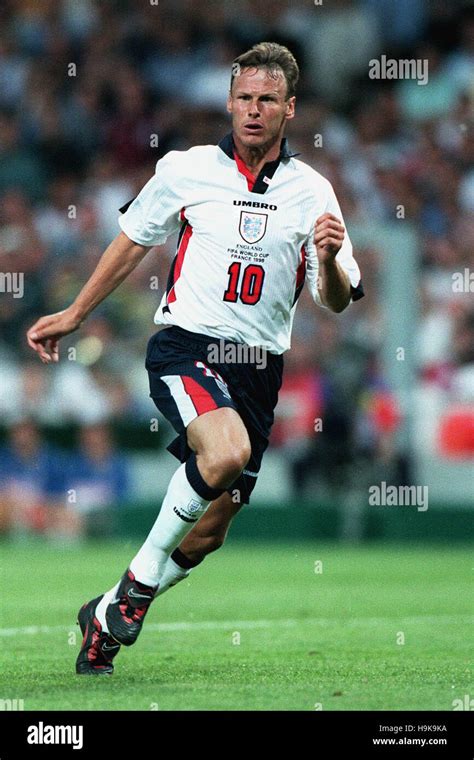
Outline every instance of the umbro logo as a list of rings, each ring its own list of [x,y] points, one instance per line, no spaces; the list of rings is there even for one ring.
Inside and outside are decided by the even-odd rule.
[[[184,515],[175,507],[173,507],[173,511],[184,521],[190,523],[192,523],[197,522],[197,518],[192,519]]]
[[[253,208],[257,208],[269,210],[277,210],[277,205],[254,201],[237,200],[233,200],[233,205],[238,206]]]

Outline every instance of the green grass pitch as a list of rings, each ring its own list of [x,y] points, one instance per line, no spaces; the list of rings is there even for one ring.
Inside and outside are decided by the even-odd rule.
[[[227,545],[197,568],[189,578],[154,603],[137,645],[119,652],[113,677],[92,678],[75,676],[74,665],[81,637],[75,622],[78,608],[84,602],[113,585],[138,547],[131,543],[89,543],[80,547],[60,548],[37,541],[0,544],[2,591],[0,605],[0,699],[23,699],[25,710],[126,710],[452,710],[452,702],[474,692],[471,676],[472,552],[468,547],[358,546],[272,543],[250,544],[229,541]]]

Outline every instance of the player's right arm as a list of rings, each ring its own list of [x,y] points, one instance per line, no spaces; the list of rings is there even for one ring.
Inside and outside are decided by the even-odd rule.
[[[58,342],[60,338],[76,330],[92,310],[106,298],[132,271],[144,257],[150,248],[164,243],[169,235],[177,231],[181,224],[180,211],[183,206],[181,174],[179,167],[184,163],[179,158],[187,155],[172,151],[157,162],[155,173],[119,219],[122,231],[111,243],[102,256],[95,270],[73,303],[66,310],[40,318],[27,332],[28,343],[44,363],[58,362]]]
[[[122,231],[111,243],[104,252],[95,270],[74,301],[66,310],[42,317],[27,331],[27,340],[30,347],[37,352],[43,363],[57,362],[59,357],[58,348],[58,342],[60,338],[76,330],[91,312],[132,272],[150,249],[150,246],[138,244],[132,240]]]

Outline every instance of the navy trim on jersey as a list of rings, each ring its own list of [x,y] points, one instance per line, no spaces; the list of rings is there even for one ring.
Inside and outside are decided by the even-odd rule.
[[[119,208],[119,212],[123,214],[126,212],[135,199],[135,196],[121,207]]]
[[[295,305],[303,289],[305,281],[305,277],[300,285],[295,289],[295,293],[292,305],[293,306]]]
[[[166,291],[166,295],[168,296],[174,283],[174,274],[176,265],[177,257],[177,252],[173,259],[169,272],[167,282]],[[164,314],[171,311],[168,305],[169,304],[165,304],[162,309],[162,313]]]
[[[235,145],[232,133],[229,133],[217,144],[229,158],[234,159],[234,155]],[[281,140],[279,159],[287,159],[301,154],[290,151],[287,138],[286,137]]]
[[[167,297],[175,283],[175,270],[177,262],[179,248],[185,231],[189,223],[188,220],[185,219],[182,224],[178,237],[176,248],[176,253],[173,259],[169,272],[167,281],[166,292]],[[164,314],[171,311],[167,303],[162,309],[162,313]]]
[[[264,194],[268,188],[268,184],[264,180],[264,178],[271,179],[275,173],[281,160],[284,160],[301,154],[290,151],[287,138],[282,138],[280,146],[280,153],[278,158],[274,161],[266,163],[256,179],[252,192],[259,194]],[[232,133],[228,133],[218,144],[218,145],[228,157],[234,160],[234,154],[235,146]],[[119,208],[119,212],[123,214],[126,212],[135,199],[135,197]]]
[[[301,154],[290,151],[288,144],[287,138],[282,138],[280,145],[280,152],[277,159],[266,163],[262,168],[256,179],[253,187],[251,193],[263,194],[268,190],[269,184],[264,180],[271,180],[275,173],[281,161]],[[217,144],[225,154],[234,161],[235,144],[232,133],[229,133]]]
[[[363,286],[362,280],[360,280],[357,286],[350,286],[350,290],[352,299],[352,301],[356,301],[361,299],[365,294]]]

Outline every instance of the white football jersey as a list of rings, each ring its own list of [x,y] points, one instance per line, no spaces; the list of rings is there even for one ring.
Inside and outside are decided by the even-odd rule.
[[[177,325],[189,331],[264,348],[279,355],[290,348],[291,331],[297,300],[305,280],[316,303],[322,306],[317,288],[318,260],[313,239],[316,219],[325,212],[331,212],[343,221],[339,205],[329,181],[289,152],[285,138],[282,142],[279,158],[265,165],[257,178],[253,177],[235,151],[232,135],[228,135],[217,145],[196,146],[186,151],[171,151],[156,163],[156,172],[133,201],[126,205],[118,223],[132,241],[147,247],[164,243],[169,236],[179,230],[177,252],[172,264],[166,290],[154,319],[156,324]],[[363,295],[359,268],[352,254],[352,246],[347,232],[337,260],[349,275],[354,301]]]

